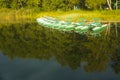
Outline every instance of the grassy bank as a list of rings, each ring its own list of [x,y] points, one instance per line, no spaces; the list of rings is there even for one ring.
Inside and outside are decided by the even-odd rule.
[[[14,10],[4,9],[0,9],[0,21],[1,23],[8,22],[12,23],[16,22],[14,23],[19,22],[32,21],[33,20],[35,15],[37,15],[33,12],[31,11],[34,11],[30,9],[26,9]]]
[[[74,20],[72,21],[76,21],[80,18],[85,18],[89,21],[93,19],[94,18],[101,18],[103,22],[104,21],[119,21],[120,23],[120,10],[115,11],[117,10],[111,11],[85,11],[77,10],[79,11],[75,11],[61,12],[44,12],[37,14],[37,17],[46,16],[46,15],[60,18],[60,19],[64,19],[71,18]]]
[[[117,10],[110,11],[106,10],[102,11],[85,11],[81,10],[73,11],[66,11],[68,12],[61,11],[45,12],[35,12],[34,10],[28,9],[13,10],[5,9],[0,9],[0,21],[1,23],[6,22],[13,22],[11,23],[16,22],[22,22],[35,21],[36,18],[46,16],[50,16],[58,18],[62,20],[65,20],[69,18],[72,18],[72,21],[78,21],[80,17],[81,18],[85,18],[89,21],[93,19],[94,18],[101,18],[103,22],[104,21],[119,21],[120,23],[120,10],[115,11]]]

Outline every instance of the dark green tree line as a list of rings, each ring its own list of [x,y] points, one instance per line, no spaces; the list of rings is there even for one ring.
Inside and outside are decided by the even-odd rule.
[[[50,11],[53,10],[72,10],[77,8],[82,9],[101,9],[105,6],[104,5],[108,6],[112,11],[112,6],[114,6],[113,4],[117,2],[114,0],[0,0],[0,8],[4,8],[15,9],[28,8],[33,9],[31,8],[36,8],[40,10]]]

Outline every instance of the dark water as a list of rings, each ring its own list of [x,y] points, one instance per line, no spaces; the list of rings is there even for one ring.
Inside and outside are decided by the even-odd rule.
[[[49,29],[42,27],[41,27],[36,23],[25,23],[19,24],[0,24],[0,80],[120,80],[120,23],[110,23],[110,27],[109,27],[104,31],[100,34],[102,35],[97,37],[91,36],[81,35],[71,32],[63,32],[56,30]]]

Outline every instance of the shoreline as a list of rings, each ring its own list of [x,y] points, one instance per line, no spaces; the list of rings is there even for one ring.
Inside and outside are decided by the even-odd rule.
[[[120,22],[120,10],[108,11],[104,10],[100,11],[85,11],[81,10],[75,11],[69,11],[65,12],[63,11],[59,11],[43,12],[44,11],[38,12],[33,11],[35,10],[30,9],[26,10],[28,9],[17,10],[3,9],[1,10],[0,11],[0,23],[9,22],[7,23],[11,22],[10,23],[14,22],[12,23],[19,22],[32,22],[33,20],[33,23],[36,19],[37,18],[46,16],[50,16],[58,19],[61,20],[68,21],[66,20],[70,18],[72,19],[71,21],[75,22],[79,22],[80,20],[78,19],[83,18],[87,19],[86,20],[86,22],[87,22],[95,21],[91,19],[95,18],[100,18],[100,22],[105,23]]]
[[[22,24],[27,23],[37,23],[37,21],[35,20],[31,20],[27,21],[0,21],[0,24],[7,24],[5,23],[10,24],[18,24],[16,23],[20,24],[18,23],[24,23]],[[98,21],[102,23],[102,24],[107,23],[120,23],[120,21]],[[85,21],[86,23],[93,22],[95,21]],[[81,20],[81,22],[82,22],[82,21]]]

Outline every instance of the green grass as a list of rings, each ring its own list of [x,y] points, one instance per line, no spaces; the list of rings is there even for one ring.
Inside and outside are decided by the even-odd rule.
[[[67,20],[68,18],[72,18],[72,21],[78,21],[80,17],[81,18],[86,18],[88,22],[89,21],[90,21],[94,18],[101,18],[103,22],[104,21],[111,21],[109,22],[114,21],[120,22],[120,10],[115,10],[111,11],[107,10],[97,11],[85,11],[81,10],[71,11],[64,12],[66,11],[60,11],[44,12],[36,12],[32,9],[24,9],[16,10],[4,9],[0,9],[0,21],[1,23],[6,22],[12,22],[10,23],[17,22],[22,22],[35,21],[35,19],[39,17],[50,16],[58,18],[62,20]]]
[[[27,21],[34,21],[32,20],[36,17],[33,17],[37,14],[32,11],[34,10],[28,9],[24,9],[16,10],[2,9],[0,11],[0,22],[2,23],[7,22],[12,23],[16,22],[14,23],[19,22],[27,22],[25,21],[29,22]]]
[[[74,20],[72,21],[76,21],[80,18],[85,18],[89,21],[90,21],[94,18],[101,18],[103,22],[104,21],[120,21],[120,10],[116,11],[85,11],[77,10],[79,11],[75,11],[61,12],[45,12],[44,14],[42,13],[37,14],[37,17],[46,16],[46,15],[60,18],[60,19],[64,19],[71,18]]]

